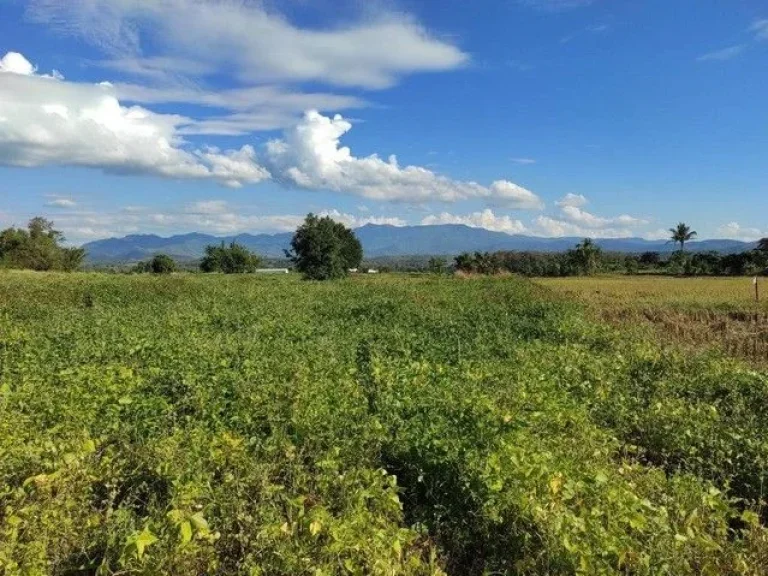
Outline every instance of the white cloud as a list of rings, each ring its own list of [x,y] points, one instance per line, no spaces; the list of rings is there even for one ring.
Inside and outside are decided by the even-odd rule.
[[[22,55],[16,52],[8,52],[0,61],[0,72],[12,73],[21,75],[30,76],[36,72],[36,68]]]
[[[78,204],[72,198],[68,198],[65,196],[59,196],[52,194],[48,196],[49,200],[44,204],[53,208],[74,208]]]
[[[617,217],[609,218],[596,216],[576,206],[570,205],[561,206],[561,215],[565,220],[583,227],[591,229],[599,229],[608,228],[612,226],[624,226],[631,227],[644,225],[648,224],[648,221],[627,215],[621,215]]]
[[[742,53],[746,46],[744,44],[740,44],[703,54],[696,59],[699,61],[727,61],[737,56]]]
[[[717,233],[726,238],[747,241],[754,241],[768,236],[768,231],[762,231],[759,229],[751,227],[744,227],[736,222],[730,222],[721,226],[717,229]]]
[[[214,149],[187,151],[177,129],[188,121],[181,116],[155,113],[137,106],[123,107],[115,95],[113,86],[107,83],[97,85],[68,82],[55,77],[37,75],[34,68],[22,55],[3,57],[3,67],[0,71],[0,164],[27,167],[50,165],[65,165],[97,168],[116,173],[138,173],[177,178],[214,179],[231,186],[258,182],[269,178],[269,173],[255,162],[255,152],[251,147],[221,152]]]
[[[115,212],[73,211],[54,215],[56,227],[62,230],[71,242],[79,243],[99,239],[139,233],[152,233],[162,235],[170,235],[194,231],[218,235],[232,235],[242,233],[273,233],[294,231],[304,220],[306,214],[284,214],[270,215],[249,213],[240,206],[235,206],[223,200],[206,200],[191,203],[176,209],[157,211],[144,207],[126,207]],[[319,211],[320,216],[328,216],[350,227],[356,228],[368,224],[383,224],[403,227],[406,223],[402,218],[387,216],[359,216],[331,209]]]
[[[566,221],[545,216],[540,216],[534,221],[535,226],[534,231],[537,234],[548,237],[561,237],[565,236],[599,238],[614,238],[638,236],[639,234],[627,228],[607,228],[599,229],[582,226],[576,223]]]
[[[513,219],[509,216],[495,215],[493,211],[489,209],[464,215],[456,215],[445,212],[435,215],[429,215],[422,219],[421,224],[426,225],[461,224],[476,228],[482,228],[493,231],[502,232],[509,234],[521,234],[527,232],[525,225],[519,220]]]
[[[207,215],[228,213],[229,207],[227,202],[223,200],[209,200],[207,201],[198,201],[191,204],[186,208],[186,211],[191,214],[203,214]]]
[[[665,229],[657,229],[652,231],[642,232],[641,237],[647,240],[670,240],[670,234],[669,230]]]
[[[511,159],[514,163],[522,165],[529,165],[536,164],[536,160],[531,158],[521,157],[516,157],[518,158],[513,158]]]
[[[295,124],[297,116],[308,109],[329,110],[343,110],[363,107],[368,104],[358,97],[320,92],[299,92],[279,86],[256,86],[224,90],[214,92],[187,85],[173,85],[158,87],[150,87],[134,84],[118,84],[114,85],[117,97],[122,101],[145,104],[188,103],[213,109],[228,110],[234,113],[213,115],[201,120],[191,120],[179,130],[179,134],[242,135],[255,131],[274,130]]]
[[[751,25],[750,30],[755,33],[755,38],[758,40],[768,40],[768,19],[758,19]]]
[[[563,198],[556,202],[557,206],[562,207],[582,207],[588,203],[587,199],[584,195],[571,193],[567,193]]]
[[[487,198],[491,203],[512,209],[529,210],[538,210],[544,207],[543,201],[536,195],[532,192],[516,184],[506,180],[497,180],[492,183],[487,192],[482,192],[476,196]]]
[[[369,216],[358,216],[338,211],[339,210],[324,210],[319,213],[320,216],[329,216],[336,221],[342,223],[346,226],[352,228],[357,228],[368,224],[398,226],[406,226],[407,222],[401,218],[397,217]]]
[[[471,198],[480,198],[515,209],[536,209],[542,207],[542,202],[535,194],[511,182],[499,180],[486,187],[474,182],[457,181],[418,166],[400,166],[394,154],[385,161],[376,155],[355,157],[349,148],[340,144],[340,138],[352,128],[352,124],[339,115],[329,118],[316,111],[309,111],[297,125],[285,132],[283,139],[270,141],[267,145],[267,163],[273,174],[289,184],[309,189],[326,189],[373,199],[408,202],[420,202],[436,200],[449,202]]]
[[[141,0],[30,0],[27,13],[32,20],[52,26],[65,33],[77,35],[120,56],[115,66],[126,65],[127,54],[135,58],[127,61],[141,72],[161,74],[178,69],[181,60],[189,62],[187,73],[229,70],[243,82],[296,81],[318,81],[337,85],[382,88],[393,85],[403,74],[453,69],[467,62],[469,57],[453,44],[436,38],[411,18],[400,14],[381,12],[348,25],[326,30],[299,28],[274,11],[268,11],[261,2],[245,2],[241,0],[167,0],[160,2]],[[164,52],[145,62],[136,57],[146,45],[160,47]]]
[[[580,194],[569,193],[555,203],[559,208],[559,213],[556,217],[546,216],[540,216],[535,221],[537,233],[547,236],[580,236],[598,238],[627,237],[643,235],[637,229],[648,224],[647,220],[624,214],[616,217],[603,217],[595,215],[583,209],[588,202],[587,198]]]

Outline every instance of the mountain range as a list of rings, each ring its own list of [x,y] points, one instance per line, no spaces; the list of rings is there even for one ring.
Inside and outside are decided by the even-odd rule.
[[[464,252],[509,250],[543,252],[560,252],[571,248],[583,239],[579,237],[549,238],[509,234],[461,225],[390,226],[369,224],[354,230],[363,245],[365,256],[371,258],[387,256],[424,255],[454,255]],[[161,252],[180,260],[193,260],[201,257],[207,245],[234,241],[265,257],[280,258],[289,247],[292,232],[274,234],[243,234],[221,237],[199,233],[193,233],[164,237],[153,235],[133,235],[94,241],[83,245],[87,252],[87,259],[94,264],[138,261]],[[665,240],[648,240],[640,238],[608,238],[595,240],[604,251],[638,253],[647,251],[668,252],[675,250],[675,245]],[[685,244],[690,251],[715,251],[730,253],[753,249],[757,244],[723,239],[695,241]]]

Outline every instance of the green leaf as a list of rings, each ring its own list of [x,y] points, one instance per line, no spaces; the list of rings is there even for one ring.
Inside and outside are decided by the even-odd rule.
[[[137,557],[140,561],[144,554],[146,548],[157,542],[158,538],[150,531],[148,526],[145,526],[142,532],[136,536],[134,543],[137,553]]]
[[[188,521],[184,521],[179,525],[179,529],[181,537],[181,541],[184,543],[190,542],[192,538],[192,524]]]
[[[203,533],[207,533],[209,530],[209,526],[202,513],[203,512],[198,512],[190,517],[191,522],[197,530]]]

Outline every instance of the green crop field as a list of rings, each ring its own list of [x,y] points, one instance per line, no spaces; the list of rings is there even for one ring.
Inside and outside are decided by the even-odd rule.
[[[764,507],[768,458],[768,374],[716,350],[674,346],[653,335],[602,322],[584,303],[570,301],[546,287],[517,278],[363,277],[328,283],[301,282],[298,278],[178,274],[170,276],[1,272],[0,277],[0,573],[4,575],[478,575],[764,575],[768,573],[768,515]]]

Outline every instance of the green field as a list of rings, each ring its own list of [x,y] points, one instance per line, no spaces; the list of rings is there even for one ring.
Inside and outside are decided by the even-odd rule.
[[[178,274],[170,277],[0,272],[0,573],[4,575],[423,575],[763,575],[768,573],[768,514],[763,506],[768,462],[768,374],[716,351],[672,346],[653,335],[601,322],[586,304],[566,299],[542,285],[511,277],[468,279],[386,275],[326,283],[301,282],[298,278]]]

